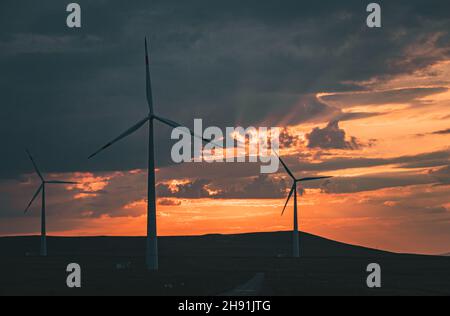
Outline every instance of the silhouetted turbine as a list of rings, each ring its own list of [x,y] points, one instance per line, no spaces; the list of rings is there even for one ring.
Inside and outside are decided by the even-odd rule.
[[[32,156],[28,150],[26,150],[27,154],[33,165],[35,171],[41,180],[41,184],[37,191],[23,213],[27,213],[33,203],[42,191],[42,197],[41,195],[42,200],[41,219],[41,244],[40,255],[45,257],[47,254],[46,230],[46,202],[45,198],[46,188],[46,184],[61,184],[65,185],[70,184],[74,185],[79,183],[76,182],[60,181],[47,181],[45,180],[36,163]]]
[[[294,196],[294,212],[293,235],[293,257],[296,258],[300,257],[299,242],[299,236],[298,217],[297,188],[297,184],[303,182],[317,180],[333,178],[329,176],[319,177],[296,178],[289,168],[287,166],[280,156],[278,157],[284,168],[289,175],[293,179],[293,184],[287,199],[281,215],[283,216],[285,212],[287,206],[293,194]]]
[[[101,148],[89,157],[89,160],[99,153],[112,145],[137,131],[148,122],[149,126],[148,134],[149,144],[148,169],[148,188],[147,241],[146,261],[148,270],[157,271],[159,267],[158,258],[157,226],[156,215],[155,172],[154,149],[154,121],[156,120],[173,128],[179,128],[183,126],[173,121],[154,114],[153,105],[153,98],[149,65],[148,49],[147,44],[147,39],[145,39],[145,51],[146,73],[146,89],[147,101],[149,109],[149,114],[136,124],[116,138]],[[193,136],[201,139],[206,142],[210,142],[210,140],[205,139],[189,130],[189,133]]]

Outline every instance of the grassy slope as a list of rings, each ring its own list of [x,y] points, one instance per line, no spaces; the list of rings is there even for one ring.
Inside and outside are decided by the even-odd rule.
[[[258,272],[264,273],[266,277],[261,294],[272,295],[327,295],[331,294],[346,295],[450,294],[450,258],[395,254],[344,244],[303,233],[300,242],[303,258],[299,260],[290,259],[291,233],[282,232],[223,236],[215,235],[199,237],[160,237],[160,272],[151,274],[145,270],[144,261],[145,239],[138,237],[48,238],[49,258],[41,258],[33,256],[39,249],[39,237],[22,237],[0,238],[1,259],[2,267],[0,271],[0,294],[59,294],[76,295],[80,294],[95,295],[117,294],[172,295],[217,295],[248,281]],[[66,267],[71,261],[82,265],[83,286],[81,290],[70,290],[65,287]],[[373,261],[382,265],[383,289],[370,291],[366,286],[366,266]],[[130,263],[130,270],[116,270],[116,263]]]

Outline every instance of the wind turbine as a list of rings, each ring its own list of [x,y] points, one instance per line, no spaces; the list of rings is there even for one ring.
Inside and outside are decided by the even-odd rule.
[[[293,185],[288,196],[287,200],[283,209],[282,216],[284,215],[287,206],[293,194],[294,194],[294,213],[293,236],[293,258],[300,258],[299,243],[299,239],[298,216],[298,206],[297,199],[298,201],[297,192],[297,184],[300,183],[310,181],[333,178],[329,176],[322,177],[318,177],[296,178],[279,155],[277,155],[284,168],[293,181]]]
[[[154,146],[154,120],[158,121],[173,128],[179,128],[183,126],[173,121],[154,114],[153,103],[153,98],[149,65],[148,49],[147,44],[147,40],[145,37],[145,51],[146,73],[146,94],[149,111],[148,115],[146,116],[136,124],[127,130],[119,136],[101,148],[89,157],[90,159],[117,142],[136,132],[137,131],[148,122],[149,123],[148,136],[149,155],[148,158],[148,196],[147,219],[147,227],[146,262],[148,270],[153,271],[157,271],[159,267],[158,256],[157,224],[156,215],[155,171]],[[189,133],[193,136],[201,139],[206,142],[211,142],[211,141],[195,134],[189,130]]]
[[[42,201],[41,218],[41,243],[40,256],[47,257],[47,251],[46,228],[46,202],[45,198],[46,188],[46,184],[59,184],[63,185],[72,184],[78,184],[77,182],[59,181],[47,181],[45,180],[36,163],[32,156],[28,150],[26,150],[28,156],[32,163],[36,173],[41,180],[41,184],[37,191],[23,213],[27,213],[33,203],[42,191],[42,195],[41,197]]]

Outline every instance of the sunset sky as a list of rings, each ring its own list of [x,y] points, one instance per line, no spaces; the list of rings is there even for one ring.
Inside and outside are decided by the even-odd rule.
[[[299,201],[300,230],[339,241],[393,251],[433,254],[450,253],[450,1],[382,1],[383,26],[380,30],[366,27],[365,1],[271,1],[132,1],[79,1],[83,11],[82,29],[72,31],[65,26],[65,7],[55,0],[39,3],[5,0],[0,5],[0,131],[3,141],[0,170],[0,236],[27,235],[40,233],[40,200],[26,216],[22,212],[40,184],[25,153],[26,146],[34,153],[37,162],[48,179],[78,181],[79,185],[47,188],[48,233],[57,236],[146,235],[147,134],[145,129],[104,152],[93,160],[86,160],[90,154],[146,115],[143,39],[147,34],[151,47],[151,68],[156,112],[192,128],[195,118],[202,118],[205,125],[222,127],[282,127],[280,154],[297,176],[331,175],[334,179],[308,183]],[[270,176],[261,176],[259,163],[172,163],[170,129],[156,123],[156,150],[159,235],[187,235],[279,231],[292,230],[292,202],[283,218],[281,212],[291,183],[283,169]]]

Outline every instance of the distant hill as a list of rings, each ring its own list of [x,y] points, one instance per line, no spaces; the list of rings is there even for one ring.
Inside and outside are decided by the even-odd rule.
[[[160,255],[165,256],[181,255],[198,256],[271,256],[283,257],[291,254],[292,232],[276,232],[272,233],[256,233],[233,235],[211,235],[188,237],[159,237]],[[145,237],[48,237],[49,253],[61,255],[69,254],[74,255],[103,255],[120,254],[126,256],[141,256],[145,248]],[[305,233],[300,233],[300,245],[302,256],[317,257],[341,257],[382,256],[391,255],[391,253],[342,243]],[[39,236],[29,237],[8,237],[0,238],[0,248],[7,254],[21,255],[39,250]]]
[[[0,238],[0,295],[73,295],[73,290],[67,288],[65,280],[67,264],[74,262],[81,265],[84,279],[82,289],[77,290],[76,295],[176,295],[189,296],[220,295],[224,293],[235,293],[236,289],[247,288],[249,284],[257,284],[257,295],[450,295],[450,257],[396,254],[342,243],[305,233],[300,234],[301,259],[291,258],[292,232],[276,232],[233,235],[211,235],[192,237],[163,237],[159,239],[160,269],[157,274],[147,271],[145,264],[146,239],[142,237],[50,237],[48,241],[48,258],[37,257],[41,237],[10,237]],[[366,269],[369,263],[377,263],[383,268],[383,287],[377,290],[369,289],[366,283]]]

